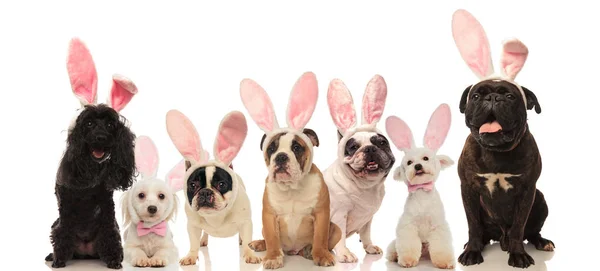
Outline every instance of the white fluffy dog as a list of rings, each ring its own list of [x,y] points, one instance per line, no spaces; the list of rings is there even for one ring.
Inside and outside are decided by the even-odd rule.
[[[402,163],[394,172],[394,179],[404,181],[408,188],[409,195],[405,203],[404,212],[399,220],[396,231],[396,239],[389,244],[387,251],[387,258],[391,261],[397,262],[403,267],[412,267],[417,265],[422,255],[428,253],[434,266],[441,268],[453,269],[455,264],[451,233],[445,217],[443,205],[434,184],[441,170],[450,166],[454,163],[448,156],[436,154],[447,136],[451,119],[449,105],[441,104],[430,118],[424,138],[424,148],[416,148],[411,131],[404,121],[394,116],[390,116],[386,121],[386,128],[388,135],[397,148],[405,153]]]
[[[123,194],[122,200],[123,218],[126,229],[124,233],[124,260],[133,266],[144,267],[159,267],[178,262],[178,250],[173,241],[173,236],[169,228],[168,222],[176,216],[178,203],[178,198],[170,185],[172,182],[170,176],[178,173],[174,168],[167,176],[167,182],[156,178],[158,159],[156,148],[149,137],[141,136],[136,139],[135,150],[136,167],[142,176],[142,180],[136,182],[132,188]]]

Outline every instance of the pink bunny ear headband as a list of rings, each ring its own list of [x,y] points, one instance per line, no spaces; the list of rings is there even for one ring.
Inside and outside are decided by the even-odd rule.
[[[522,42],[515,38],[504,40],[502,53],[500,61],[501,73],[496,75],[492,62],[489,43],[485,32],[482,26],[474,16],[465,10],[459,9],[453,14],[452,23],[452,34],[461,56],[468,66],[481,81],[493,79],[508,81],[516,86],[520,91],[526,106],[527,106],[526,96],[522,88],[514,80],[523,67],[528,55],[528,49]]]
[[[330,82],[327,95],[328,107],[333,121],[343,138],[339,144],[344,144],[354,133],[362,131],[379,132],[376,127],[377,124],[381,118],[385,105],[387,94],[387,86],[383,77],[379,75],[375,75],[369,82],[366,87],[363,97],[362,106],[362,118],[361,125],[357,127],[357,116],[352,96],[349,90],[342,80],[338,79],[334,79]]]
[[[232,192],[234,197],[237,195],[238,187],[237,182],[239,182],[237,176],[230,167],[231,163],[240,151],[247,134],[247,124],[243,113],[236,111],[232,111],[224,117],[220,124],[214,145],[214,160],[209,160],[208,152],[203,149],[199,135],[191,121],[182,113],[176,110],[170,110],[167,114],[166,119],[167,131],[173,143],[184,159],[178,163],[170,173],[171,174],[170,181],[172,186],[178,188],[178,190],[185,189],[185,181],[194,170],[200,167],[207,166],[217,166],[227,171],[232,177],[234,183]],[[186,173],[184,161],[189,161],[191,166]]]
[[[67,61],[67,68],[71,86],[74,95],[80,101],[82,108],[86,105],[92,105],[97,104],[97,74],[94,62],[88,49],[84,43],[78,38],[73,38],[70,43]],[[107,102],[108,106],[112,107],[115,111],[120,112],[131,100],[138,90],[134,83],[129,79],[121,75],[114,74],[112,78],[112,85]],[[73,126],[75,121],[72,121],[69,131]]]
[[[451,122],[451,112],[449,106],[446,104],[441,104],[432,114],[428,123],[423,142],[424,147],[436,152],[442,145],[448,134]],[[416,148],[411,130],[403,120],[395,116],[391,116],[386,119],[386,130],[388,135],[395,146],[401,151],[406,152]]]
[[[141,175],[141,180],[148,180],[157,179],[157,174],[159,162],[159,158],[157,149],[150,137],[146,136],[140,136],[136,138],[135,147],[135,159],[136,167],[138,171]],[[176,170],[177,166],[169,172],[166,177],[166,182],[168,186],[172,189],[174,193],[181,189],[177,184],[172,181],[173,178],[177,178],[177,174],[181,173]],[[183,167],[183,173],[185,170]]]
[[[315,74],[311,72],[305,72],[296,82],[292,89],[289,100],[287,110],[287,123],[288,127],[279,127],[272,103],[268,95],[260,85],[251,79],[245,79],[240,82],[240,93],[243,104],[258,127],[266,133],[266,137],[264,142],[269,142],[274,135],[284,132],[293,133],[303,139],[308,146],[313,147],[312,142],[309,137],[304,134],[303,130],[313,114],[318,98],[318,86]],[[262,145],[263,151],[267,144]],[[312,162],[306,164],[311,166]]]

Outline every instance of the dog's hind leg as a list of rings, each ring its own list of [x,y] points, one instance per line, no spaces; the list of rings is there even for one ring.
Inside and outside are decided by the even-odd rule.
[[[548,251],[553,251],[555,247],[553,242],[542,237],[540,233],[548,214],[548,208],[546,202],[542,193],[538,190],[536,190],[535,200],[528,218],[527,225],[526,223],[524,237],[531,244],[535,246],[537,250]]]

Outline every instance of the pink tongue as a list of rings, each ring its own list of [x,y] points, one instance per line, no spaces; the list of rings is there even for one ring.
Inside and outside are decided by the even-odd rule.
[[[485,133],[494,133],[499,131],[502,130],[502,126],[496,121],[492,121],[494,122],[484,124],[480,127],[479,132],[480,134]]]
[[[104,152],[102,151],[93,151],[93,156],[96,158],[102,158],[104,156]]]

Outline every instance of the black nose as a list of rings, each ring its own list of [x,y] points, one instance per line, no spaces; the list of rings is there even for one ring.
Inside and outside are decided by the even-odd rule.
[[[203,189],[199,192],[198,196],[198,200],[200,204],[205,205],[209,205],[213,203],[214,203],[214,195],[212,191],[208,189]]]
[[[277,165],[282,165],[288,162],[289,158],[288,158],[287,154],[283,153],[279,153],[275,158],[275,161]]]
[[[365,147],[363,152],[366,153],[375,153],[377,150],[376,146],[372,145],[368,146]]]
[[[502,95],[495,93],[489,93],[485,98],[486,101],[493,101],[495,102],[504,101],[504,99]]]
[[[416,171],[421,170],[423,169],[423,168],[421,164],[417,164],[414,166],[415,170],[418,170]]]
[[[102,142],[106,141],[107,137],[104,135],[98,135],[97,134],[96,139],[98,142]]]
[[[147,209],[150,214],[153,214],[157,212],[157,207],[155,206],[149,206]]]

